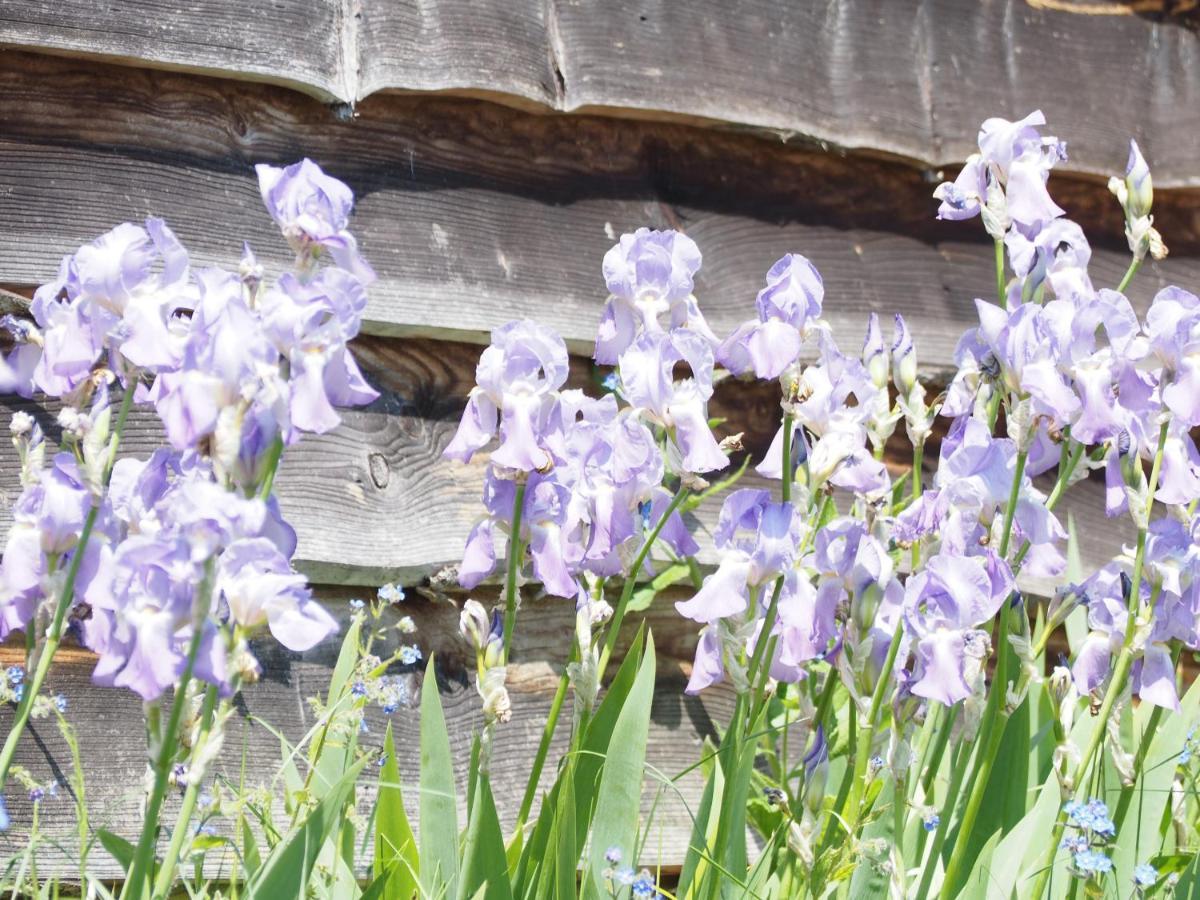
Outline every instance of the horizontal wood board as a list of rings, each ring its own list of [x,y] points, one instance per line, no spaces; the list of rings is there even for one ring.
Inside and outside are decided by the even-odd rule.
[[[245,237],[274,269],[287,263],[287,251],[259,198],[251,164],[313,157],[352,186],[360,198],[352,226],[380,277],[371,294],[366,330],[381,334],[484,341],[490,329],[515,317],[532,316],[559,330],[577,352],[589,352],[606,292],[599,272],[603,254],[619,234],[642,226],[683,228],[706,253],[696,293],[715,330],[726,333],[753,313],[753,299],[770,264],[788,251],[804,252],[816,263],[826,281],[826,314],[844,347],[858,346],[868,312],[905,314],[918,338],[920,358],[930,369],[946,369],[961,331],[975,321],[974,297],[993,295],[992,252],[979,223],[936,222],[930,184],[908,167],[785,147],[689,127],[586,117],[547,118],[476,101],[404,97],[374,97],[350,121],[333,118],[320,103],[280,89],[14,54],[0,55],[0,223],[0,283],[33,286],[53,276],[60,256],[122,220],[164,213],[200,264],[235,265]],[[1167,282],[1200,284],[1200,216],[1193,192],[1162,193],[1158,222],[1175,254],[1162,264],[1148,265],[1130,290],[1139,305]],[[1117,206],[1102,187],[1056,178],[1051,184],[1069,210],[1089,224],[1096,247],[1091,269],[1097,284],[1116,284],[1128,263]]]
[[[1076,142],[1067,169],[1101,175],[1122,163],[1130,135],[1145,143],[1161,186],[1200,186],[1196,147],[1200,118],[1200,45],[1194,16],[1175,17],[1165,7],[1136,10],[1109,0],[1083,6],[1022,0],[843,0],[822,4],[746,0],[734,9],[717,0],[680,4],[665,0],[509,0],[282,0],[253,16],[231,0],[198,0],[183,7],[156,0],[118,0],[100,5],[84,0],[1,0],[0,45],[148,67],[175,68],[231,79],[273,82],[346,106],[381,91],[450,92],[541,110],[684,119],[781,138],[907,158],[932,167],[955,163],[972,150],[978,123],[990,115],[1018,116],[1042,106],[1059,135]]]
[[[453,342],[364,338],[354,344],[368,377],[383,394],[369,410],[343,411],[343,424],[326,435],[309,435],[285,454],[276,485],[283,511],[298,533],[297,565],[317,582],[377,585],[393,579],[412,585],[458,563],[468,531],[482,514],[481,493],[486,457],[464,465],[440,456],[454,431],[473,378],[477,347]],[[709,413],[725,419],[721,434],[744,432],[756,459],[775,432],[778,396],[772,386],[728,379],[720,385]],[[1103,483],[1085,481],[1068,492],[1059,511],[1088,524],[1082,555],[1085,566],[1098,566],[1117,552],[1131,534],[1126,518],[1103,518]],[[19,493],[19,462],[10,441],[0,443],[0,541],[11,523],[11,503]],[[144,457],[162,442],[158,422],[150,409],[134,409],[121,452]],[[723,497],[710,498],[688,519],[701,545],[700,562],[710,566],[717,558],[711,539]],[[53,442],[58,434],[55,405],[0,396],[0,424],[18,409],[32,413]],[[592,377],[588,361],[575,358],[570,384],[587,388]],[[908,465],[902,441],[898,439],[891,455],[898,476]],[[775,487],[750,471],[740,485]],[[1025,589],[1045,593],[1054,586],[1026,580]]]
[[[670,789],[661,779],[674,779],[701,759],[703,741],[726,723],[734,705],[731,691],[720,686],[697,698],[684,696],[685,673],[694,647],[694,625],[679,618],[668,603],[646,613],[655,634],[659,663],[658,685],[652,709],[642,815],[648,816],[657,798],[644,864],[680,865],[704,782],[698,770],[682,775]],[[68,697],[68,717],[79,734],[91,824],[135,840],[140,824],[140,786],[145,763],[141,701],[128,691],[99,688],[89,682],[96,657],[72,645],[60,653],[47,687]],[[274,782],[281,756],[279,739],[257,717],[294,742],[300,740],[316,721],[307,699],[326,692],[339,644],[335,638],[305,654],[292,654],[264,638],[253,645],[263,667],[262,679],[242,692],[212,777],[237,785],[245,747],[247,787],[266,787],[278,798],[282,782]],[[565,660],[563,636],[573,629],[574,603],[554,598],[527,596],[516,634],[508,684],[513,708],[512,720],[498,727],[490,771],[504,829],[513,827],[535,749]],[[465,823],[466,760],[482,719],[467,647],[457,632],[457,608],[449,599],[435,603],[411,594],[402,606],[384,616],[389,625],[402,613],[412,616],[418,628],[412,639],[437,660],[438,687],[445,710],[458,783],[460,823]],[[411,689],[411,703],[388,716],[377,706],[368,707],[361,747],[379,750],[389,720],[393,728],[409,816],[418,829],[419,717],[416,706],[424,678],[423,665],[393,668]],[[72,878],[75,872],[78,843],[71,791],[60,787],[58,798],[43,800],[39,828],[46,841],[38,852],[39,869]],[[69,750],[52,719],[40,719],[31,725],[15,760],[43,784],[56,779],[66,785],[72,771]],[[21,850],[32,818],[29,800],[11,788],[7,800],[14,827],[0,835],[0,861]],[[553,783],[553,762],[567,749],[572,702],[569,698],[540,783],[544,792]],[[320,595],[346,626],[352,592],[324,587]],[[374,797],[375,769],[369,765],[359,784],[357,805],[366,820]],[[119,866],[97,847],[89,867],[96,877],[120,878]],[[20,664],[24,649],[11,642],[0,646],[0,665]],[[229,874],[230,856],[219,852],[210,855],[208,872]],[[212,820],[219,833],[230,834],[233,823],[229,816]],[[169,797],[164,819],[171,822],[179,797]],[[0,730],[6,730],[12,709],[0,709]]]

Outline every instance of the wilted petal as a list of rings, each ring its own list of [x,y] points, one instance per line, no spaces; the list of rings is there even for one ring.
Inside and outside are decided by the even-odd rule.
[[[954,182],[941,183],[932,195],[941,202],[937,212],[937,219],[955,221],[960,221],[972,218],[980,213],[982,198],[986,196],[987,187],[986,162],[977,155],[967,160]]]

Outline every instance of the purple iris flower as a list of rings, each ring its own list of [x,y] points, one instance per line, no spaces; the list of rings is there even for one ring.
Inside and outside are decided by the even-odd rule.
[[[151,218],[142,227],[128,223],[120,225],[63,259],[56,279],[37,289],[30,310],[35,323],[6,323],[18,344],[0,367],[5,387],[29,397],[34,387],[51,396],[63,397],[82,385],[105,353],[119,354],[131,364],[149,371],[161,371],[177,364],[182,337],[176,311],[190,306],[188,255],[163,220]],[[120,373],[123,369],[118,357],[109,364]]]
[[[978,137],[979,153],[969,158],[955,181],[941,184],[934,193],[934,197],[942,201],[938,214],[939,219],[964,220],[979,214],[987,204],[991,185],[995,183],[1002,189],[1005,201],[1004,217],[1029,236],[1065,212],[1050,199],[1046,186],[1049,171],[1058,162],[1066,158],[1065,144],[1052,137],[1043,137],[1037,129],[1046,123],[1042,111],[1035,111],[1022,119],[1014,122],[999,118],[989,118],[982,125]]]
[[[365,380],[346,344],[358,334],[367,299],[365,287],[359,279],[341,269],[326,268],[304,282],[289,274],[283,275],[272,290],[266,291],[262,306],[263,328],[276,349],[290,364],[290,421],[295,430],[323,433],[337,426],[341,420],[334,406],[363,406],[380,396]]]
[[[1161,368],[1162,388],[1162,402],[1182,423],[1190,427],[1200,424],[1200,297],[1177,287],[1169,287],[1160,291],[1155,297],[1146,315],[1146,363]]]
[[[1005,238],[1009,259],[1014,271],[1021,280],[1021,300],[1028,301],[1039,299],[1044,285],[1057,298],[1068,300],[1090,298],[1095,292],[1087,271],[1091,255],[1090,247],[1080,226],[1068,219],[1054,219],[1046,224],[1030,238],[1018,230],[1010,230]]]
[[[663,459],[652,431],[634,416],[626,412],[608,419],[606,403],[584,414],[583,420],[559,423],[563,438],[556,472],[560,480],[569,486],[570,496],[565,526],[570,546],[582,553],[576,564],[598,575],[610,576],[623,573],[644,539],[644,528],[655,525],[669,503],[669,495],[660,487],[664,472]],[[680,556],[691,556],[699,550],[677,511],[672,514],[659,536]],[[597,412],[606,417],[602,422],[589,417]],[[641,510],[648,508],[644,523]]]
[[[84,642],[100,656],[92,680],[103,686],[127,687],[147,701],[156,699],[182,677],[193,627],[192,619],[196,588],[202,579],[201,568],[194,559],[190,544],[184,537],[169,533],[128,537],[114,550],[105,553],[101,567],[85,596],[93,612],[84,624]],[[203,680],[227,687],[224,643],[214,623],[208,619],[202,624],[203,638],[194,673]]]
[[[676,602],[676,609],[684,616],[699,622],[709,623],[745,612],[753,593],[791,568],[795,559],[801,521],[791,504],[772,502],[768,490],[740,489],[730,494],[723,505],[714,536],[714,543],[723,555],[718,570],[706,577],[699,592],[691,600]]]
[[[1192,536],[1192,529],[1173,519],[1160,519],[1151,523],[1147,540],[1145,578],[1140,586],[1139,605],[1144,606],[1158,591],[1154,607],[1149,611],[1151,626],[1143,641],[1137,645],[1133,673],[1133,689],[1143,701],[1174,710],[1180,708],[1171,646],[1180,641],[1190,647],[1200,646],[1197,624],[1200,607],[1200,555]],[[1079,587],[1087,605],[1089,633],[1081,646],[1071,669],[1080,692],[1089,693],[1102,686],[1110,671],[1113,658],[1123,645],[1129,621],[1127,592],[1131,589],[1128,559],[1107,564]]]
[[[337,622],[313,597],[304,577],[293,570],[287,559],[273,542],[263,537],[234,541],[222,552],[217,565],[215,594],[225,605],[231,619],[247,629],[266,624],[274,638],[293,652],[308,650],[337,630]]]
[[[567,528],[571,493],[554,472],[544,476],[535,472],[527,480],[522,515],[520,537],[530,556],[534,575],[550,593],[563,597],[576,597],[579,591],[576,568],[584,550],[573,541],[574,536]],[[497,526],[511,530],[516,488],[514,481],[500,478],[489,466],[484,483],[484,504],[489,514],[470,531],[459,571],[459,583],[471,590],[493,572],[497,562],[494,543]]]
[[[700,632],[691,673],[685,692],[690,695],[696,695],[706,688],[723,681],[725,673],[722,652],[722,644],[718,625],[714,623],[705,626]]]
[[[729,462],[708,426],[707,403],[712,394],[713,356],[709,343],[700,335],[689,329],[677,329],[671,332],[645,332],[620,356],[619,369],[623,394],[631,405],[650,420],[666,428],[670,439],[668,447],[668,465],[673,470],[694,473],[703,473],[725,468]],[[679,363],[690,367],[690,377],[675,380],[674,370]]]
[[[85,483],[72,453],[61,453],[55,456],[51,466],[41,472],[37,482],[26,487],[13,506],[14,521],[9,531],[3,558],[0,562],[0,639],[12,631],[26,628],[46,590],[50,557],[61,560],[75,548],[86,517],[93,503],[92,492]]]
[[[337,266],[351,274],[365,285],[375,281],[375,273],[359,253],[356,240],[346,228],[354,201],[353,191],[342,182],[325,174],[317,164],[306,158],[298,163],[282,168],[261,164],[255,166],[262,198],[267,211],[280,227],[289,244],[301,258],[312,259],[322,251],[327,252]]]
[[[694,277],[701,265],[701,254],[695,243],[685,235],[676,231],[658,231],[642,228],[631,234],[625,234],[604,256],[603,273],[610,295],[603,311],[594,353],[595,361],[605,365],[615,364],[640,333],[664,331],[660,317],[667,315],[670,329],[687,328],[693,330],[712,346],[718,343],[700,311],[693,293]]]
[[[819,322],[824,294],[823,281],[815,266],[804,256],[792,253],[778,260],[767,273],[766,286],[759,292],[756,302],[758,318],[745,323],[721,344],[717,352],[718,361],[736,375],[752,369],[758,378],[775,379],[798,359],[805,339]]]
[[[1056,340],[1058,336],[1043,307],[1032,304],[1022,304],[1009,313],[993,304],[977,299],[976,305],[980,320],[977,336],[990,351],[999,368],[999,376],[1008,389],[1032,397],[1035,413],[1049,417],[1062,427],[1068,425],[1079,409],[1079,400],[1068,379],[1058,368],[1062,349]]]
[[[985,424],[976,419],[965,417],[955,421],[943,443],[933,487],[898,517],[895,538],[910,542],[928,534],[937,534],[943,550],[958,554],[973,554],[1006,509],[1016,471],[1016,445],[1010,440],[993,437]],[[1065,570],[1066,561],[1059,546],[1068,537],[1058,520],[1045,508],[1045,496],[1035,488],[1026,472],[1018,490],[1018,500],[1014,515],[1013,550],[1030,541],[1024,564],[1025,570],[1038,577],[1055,578]]]
[[[1006,563],[981,556],[959,556],[939,554],[929,559],[924,569],[912,576],[905,585],[904,616],[906,632],[912,636],[915,661],[911,693],[951,706],[971,695],[974,681],[980,674],[987,656],[988,633],[979,627],[989,623],[1002,606],[1014,583]]]
[[[816,618],[824,624],[817,635],[822,648],[836,636],[835,613],[840,607],[848,607],[852,618],[858,627],[872,636],[872,664],[881,669],[892,636],[900,617],[904,590],[894,571],[892,560],[882,542],[868,531],[864,522],[850,517],[839,517],[830,522],[816,534],[811,565],[819,572],[814,605],[820,612]]]
[[[1128,620],[1127,605],[1122,574],[1118,566],[1110,564],[1097,572],[1080,586],[1086,600],[1089,633],[1083,642],[1072,665],[1072,674],[1080,693],[1089,693],[1101,685],[1108,675],[1113,657],[1121,648]]]
[[[565,383],[568,373],[568,355],[564,341],[551,330],[530,320],[510,322],[492,332],[492,344],[481,355],[477,370],[477,387],[472,391],[457,432],[443,453],[446,457],[466,463],[499,432],[500,444],[491,454],[492,463],[526,472],[548,469],[553,459],[546,445],[550,439],[548,426],[555,411],[558,390]]]
[[[890,480],[885,467],[866,449],[867,435],[866,423],[886,413],[888,406],[887,391],[877,388],[862,362],[841,353],[828,335],[822,334],[820,364],[806,367],[799,376],[795,393],[803,399],[792,405],[794,419],[816,438],[811,447],[805,446],[809,472],[814,486],[827,480],[834,485],[862,494],[876,493],[888,490]],[[769,478],[782,478],[782,427],[776,434],[764,460],[757,468],[759,474]],[[804,433],[797,428],[792,436],[794,447],[805,442]]]
[[[293,650],[307,649],[337,628],[332,618],[314,601],[302,578],[288,562],[297,545],[294,531],[281,519],[277,504],[229,492],[217,482],[210,462],[194,455],[161,450],[145,461],[122,459],[114,469],[109,498],[112,504],[81,568],[78,595],[93,611],[82,624],[84,642],[101,656],[93,679],[104,685],[129,687],[148,701],[157,697],[180,677],[195,624],[197,594],[208,560],[216,560],[214,590],[209,616],[200,624],[202,642],[196,675],[227,690],[230,686],[225,668],[227,651],[215,621],[222,614],[249,628],[265,623],[280,642]]]
[[[178,450],[193,447],[214,433],[223,410],[237,408],[248,394],[252,394],[266,374],[278,376],[278,354],[262,329],[255,312],[248,307],[243,297],[241,281],[234,275],[218,269],[207,269],[196,273],[199,294],[178,371],[161,373],[148,393],[162,421],[169,442]]]

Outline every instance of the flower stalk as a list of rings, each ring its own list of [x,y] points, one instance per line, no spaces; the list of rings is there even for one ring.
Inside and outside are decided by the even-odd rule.
[[[6,782],[19,741],[27,725],[33,706],[44,684],[63,636],[67,613],[75,601],[75,588],[86,549],[96,524],[104,491],[108,489],[122,436],[133,401],[135,387],[132,378],[123,396],[117,420],[109,439],[100,482],[101,496],[93,498],[67,570],[66,578],[54,609],[52,620],[37,656],[37,665],[19,704],[11,727],[0,750],[0,790]]]

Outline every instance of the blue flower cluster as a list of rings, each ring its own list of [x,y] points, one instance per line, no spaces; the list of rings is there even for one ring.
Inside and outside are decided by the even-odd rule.
[[[1098,879],[1113,868],[1112,860],[1100,848],[1116,835],[1116,825],[1110,817],[1107,805],[1099,799],[1090,799],[1085,803],[1071,801],[1064,805],[1063,811],[1068,817],[1068,826],[1079,831],[1063,838],[1059,846],[1072,854],[1072,867],[1078,876],[1085,879]]]

